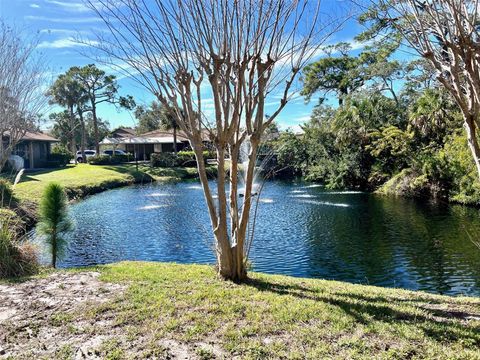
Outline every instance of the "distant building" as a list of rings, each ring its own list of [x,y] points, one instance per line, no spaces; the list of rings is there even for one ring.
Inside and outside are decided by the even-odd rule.
[[[137,160],[149,160],[152,153],[173,152],[174,150],[174,139],[173,130],[155,130],[140,135],[130,134],[125,134],[125,136],[114,137],[115,133],[99,142],[102,149],[113,148],[122,150],[128,153],[132,153]],[[180,151],[190,146],[189,142],[184,132],[180,130],[177,130],[177,137],[176,141],[177,145],[177,151]],[[209,143],[207,133],[205,132],[204,139],[205,144]]]
[[[60,142],[59,140],[47,134],[40,132],[26,132],[25,134],[13,150],[11,156],[17,158],[15,162],[17,164],[20,157],[23,162],[23,166],[17,165],[26,169],[40,168],[46,167],[51,151],[52,144]],[[9,141],[8,134],[2,138],[2,146],[1,150],[5,149]]]
[[[131,136],[134,136],[136,133],[135,129],[130,127],[120,127],[116,129],[110,134],[111,139],[112,138],[123,138]]]

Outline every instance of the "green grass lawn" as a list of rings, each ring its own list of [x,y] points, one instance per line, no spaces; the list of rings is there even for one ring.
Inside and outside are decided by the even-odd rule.
[[[68,197],[71,199],[79,198],[111,188],[128,185],[135,183],[150,182],[154,180],[159,181],[180,181],[186,179],[192,179],[197,177],[198,173],[196,168],[152,168],[146,165],[140,164],[137,171],[136,166],[132,164],[118,165],[100,165],[78,164],[77,166],[69,165],[65,168],[51,169],[34,172],[27,172],[23,175],[20,183],[16,185],[14,192],[16,197],[21,201],[30,201],[37,203],[41,196],[46,185],[50,182],[54,181],[59,183],[65,187]],[[208,167],[207,170],[212,176],[216,174],[216,167]]]
[[[52,169],[36,172],[28,172],[23,175],[20,183],[16,185],[14,192],[17,198],[22,201],[26,200],[36,202],[38,202],[46,185],[50,182],[57,182],[64,186],[70,199],[80,197],[110,188],[121,186],[143,181],[148,182],[152,181],[151,176],[142,171],[136,171],[135,165],[125,165],[107,166],[83,164],[79,164],[75,166],[71,165],[64,168]]]
[[[163,339],[173,339],[178,344],[185,344],[196,351],[200,358],[215,358],[215,352],[199,348],[197,344],[208,343],[215,344],[224,358],[236,357],[252,359],[278,358],[303,359],[480,359],[480,299],[440,296],[419,292],[349,284],[340,282],[251,273],[249,282],[240,285],[218,279],[213,268],[209,266],[154,263],[124,262],[99,268],[102,281],[127,284],[127,291],[114,300],[70,317],[63,325],[78,331],[74,325],[87,319],[92,323],[101,323],[107,319],[113,320],[111,328],[90,330],[96,334],[103,333],[117,334],[113,341],[116,358],[127,358],[134,339],[142,339],[143,352],[133,357],[138,358],[156,355],[162,358],[162,347],[157,344]]]

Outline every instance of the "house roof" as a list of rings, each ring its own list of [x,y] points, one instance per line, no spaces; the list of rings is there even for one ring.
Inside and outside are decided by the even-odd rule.
[[[145,133],[140,135],[142,137],[164,137],[173,136],[173,130],[164,130],[158,129],[160,130],[156,130]],[[182,130],[177,130],[177,138],[181,140],[182,141],[188,141],[188,139],[184,131]],[[210,138],[210,131],[206,129],[202,129],[202,137],[203,141],[208,141]]]
[[[55,142],[59,142],[59,140],[47,134],[40,132],[26,132],[24,136],[23,136],[21,140],[26,141],[38,141]]]
[[[140,135],[140,137],[147,138],[160,138],[158,139],[167,138],[172,138],[173,136],[173,131],[159,130],[155,130]],[[177,141],[188,141],[188,140],[183,131],[179,130],[177,132]]]
[[[105,138],[99,143],[104,145],[113,144],[152,144],[173,143],[174,141],[173,136],[169,136],[161,137],[149,137],[139,136],[135,137],[135,136],[123,138]],[[183,142],[177,137],[177,143]]]
[[[173,130],[155,130],[139,135],[132,135],[120,137],[118,135],[105,138],[99,143],[104,145],[111,144],[152,144],[173,143]],[[185,142],[189,141],[186,135],[182,130],[177,130],[177,143]],[[209,137],[209,132],[206,130],[202,131],[202,136],[204,141],[208,141]]]
[[[136,134],[135,129],[128,127],[121,127],[119,128],[114,130],[111,135],[113,137],[124,137],[133,136]]]

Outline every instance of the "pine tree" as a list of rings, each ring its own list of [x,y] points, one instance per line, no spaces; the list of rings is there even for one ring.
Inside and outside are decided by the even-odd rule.
[[[52,256],[52,266],[56,269],[57,260],[63,256],[66,248],[67,242],[64,236],[67,232],[73,230],[73,224],[69,218],[67,212],[67,199],[63,188],[60,184],[54,183],[49,183],[44,192],[40,205],[40,221],[37,228],[38,232],[45,237],[45,241],[49,245]]]

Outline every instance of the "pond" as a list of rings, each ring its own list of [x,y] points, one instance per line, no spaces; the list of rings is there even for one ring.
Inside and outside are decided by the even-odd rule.
[[[305,277],[330,279],[389,287],[396,287],[455,295],[480,295],[480,249],[476,248],[469,237],[480,235],[480,211],[476,209],[459,206],[441,205],[398,198],[389,198],[353,191],[328,191],[317,185],[273,181],[266,184],[259,207],[255,241],[251,250],[250,258],[255,271]],[[69,235],[70,245],[66,256],[60,263],[60,267],[73,267],[108,263],[125,260],[170,261],[184,263],[215,263],[210,225],[201,188],[198,183],[184,182],[176,184],[151,184],[118,189],[99,194],[72,205],[69,210],[76,225],[75,231]]]

